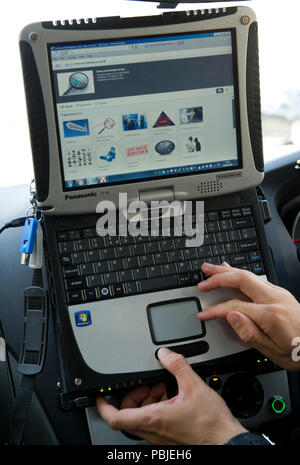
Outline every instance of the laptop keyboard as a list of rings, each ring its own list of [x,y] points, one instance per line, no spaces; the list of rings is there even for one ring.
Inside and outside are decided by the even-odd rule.
[[[232,266],[248,270],[260,275],[265,274],[255,227],[253,219],[251,207],[205,212],[204,244],[200,247],[186,247],[186,237],[164,236],[155,237],[151,236],[111,236],[101,237],[97,235],[95,226],[89,228],[58,232],[57,237],[67,299],[69,304],[78,304],[90,301],[94,301],[195,285],[207,277],[201,272],[201,266],[203,262],[219,264],[225,261]]]

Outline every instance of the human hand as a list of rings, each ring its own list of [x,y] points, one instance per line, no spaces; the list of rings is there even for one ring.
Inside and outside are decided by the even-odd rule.
[[[281,367],[288,370],[300,370],[300,361],[293,361],[292,352],[295,348],[292,344],[293,339],[300,337],[300,305],[290,292],[269,282],[250,272],[230,267],[228,264],[214,265],[204,263],[202,267],[203,272],[212,276],[197,285],[200,292],[207,292],[219,287],[239,289],[253,301],[246,302],[236,299],[213,306],[198,314],[197,318],[203,322],[217,318],[226,318],[240,338]]]
[[[96,402],[97,409],[102,417],[110,426],[114,430],[124,430],[143,438],[154,445],[220,445],[225,443],[233,437],[246,431],[244,427],[233,417],[224,400],[201,379],[194,371],[183,356],[166,349],[160,349],[158,355],[162,366],[175,376],[178,386],[178,395],[168,400],[164,382],[152,388],[143,385],[126,395],[122,402],[119,410],[107,402],[103,396],[98,396]]]

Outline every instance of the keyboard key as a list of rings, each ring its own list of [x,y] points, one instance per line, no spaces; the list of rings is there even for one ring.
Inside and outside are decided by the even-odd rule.
[[[100,253],[102,257],[103,260],[108,260],[116,258],[115,253],[115,249],[113,248],[103,248]]]
[[[73,265],[76,265],[87,262],[86,261],[86,260],[84,252],[76,252],[71,254],[71,261]]]
[[[69,241],[65,242],[60,242],[59,245],[59,250],[60,254],[65,254],[75,252],[75,248],[74,243],[73,241]]]
[[[237,253],[238,251],[236,243],[232,242],[231,242],[224,244],[225,252],[226,254],[230,254]]]
[[[86,280],[85,278],[81,278],[77,277],[79,278],[71,278],[66,280],[66,286],[67,290],[74,290],[81,289],[85,287],[86,287]]]
[[[183,250],[183,255],[186,260],[194,259],[198,258],[197,251],[197,249],[195,248],[186,248],[188,249]]]
[[[176,264],[174,263],[170,263],[162,266],[164,274],[165,275],[167,275],[176,274],[177,272]]]
[[[117,283],[119,280],[118,273],[116,272],[110,272],[108,273],[104,273],[102,276],[103,284],[108,285]]]
[[[185,273],[187,274],[182,274],[178,276],[178,283],[180,287],[188,286],[192,284],[192,282],[191,278],[190,273]]]
[[[81,234],[79,230],[74,230],[76,231],[69,231],[69,239],[72,240],[76,240],[81,238]]]
[[[251,266],[251,271],[256,274],[258,275],[262,275],[265,274],[265,271],[262,263],[260,262],[256,262],[258,263],[252,263]]]
[[[111,297],[112,295],[108,286],[104,286],[99,288],[99,294],[101,299],[105,299]]]
[[[207,233],[214,233],[220,231],[220,226],[218,222],[216,221],[212,222],[208,222],[207,225]]]
[[[260,252],[256,251],[253,251],[249,253],[249,260],[250,262],[254,262],[261,261],[261,256]]]
[[[234,254],[236,255],[231,255],[231,262],[232,266],[237,266],[246,263],[248,263],[248,258],[247,254]]]
[[[255,228],[248,228],[244,229],[240,229],[241,237],[243,240],[247,239],[251,239],[256,238],[256,233]]]
[[[100,274],[95,274],[97,275],[89,275],[87,279],[88,279],[88,283],[89,287],[95,287],[103,285],[102,279]]]
[[[139,291],[138,286],[136,281],[132,281],[124,284],[125,294],[127,295],[131,295],[139,293]],[[146,281],[140,281],[143,282],[148,282]]]
[[[91,289],[87,289],[84,291],[85,295],[87,301],[97,300],[97,298],[96,289],[94,288],[89,288]]]
[[[225,230],[224,232],[221,232],[215,233],[215,235],[217,243],[224,243],[228,241],[228,234]]]
[[[257,240],[252,239],[252,240],[243,241],[239,243],[238,242],[238,247],[240,252],[246,252],[254,250],[259,248]]]
[[[203,276],[201,272],[202,271],[194,271],[190,273],[191,280],[191,284],[197,284],[203,280]]]
[[[235,229],[239,229],[252,227],[253,225],[253,221],[252,217],[239,217],[241,218],[233,219],[232,221],[234,230]]]
[[[139,257],[140,262],[141,266],[149,266],[154,265],[154,257],[151,255],[143,255]]]
[[[144,244],[134,244],[131,246],[132,254],[136,256],[139,255],[144,255],[145,253],[145,248]]]
[[[183,260],[182,253],[182,251],[178,250],[174,250],[176,251],[170,251],[169,254],[169,260],[167,260],[171,263],[181,261]]]
[[[209,212],[207,213],[208,217],[208,221],[218,221],[218,212],[216,211],[214,212]]]
[[[212,254],[211,247],[207,246],[203,246],[198,249],[198,257],[201,258],[206,258],[212,256]]]
[[[71,265],[72,263],[71,255],[68,255],[66,254],[61,256],[61,261],[63,265]]]
[[[116,284],[112,286],[113,294],[116,297],[120,297],[124,295],[124,289],[122,284]]]
[[[95,273],[104,273],[110,271],[109,264],[109,262],[107,261],[97,261],[99,262],[95,262],[94,265]],[[113,270],[111,271],[115,271],[117,270]]]
[[[163,276],[163,274],[162,267],[159,265],[155,265],[157,266],[152,266],[147,269],[149,277],[149,278],[153,278],[161,276]]]
[[[191,263],[188,261],[184,261],[176,264],[178,272],[179,273],[184,273],[192,271]]]
[[[90,243],[88,239],[84,239],[80,240],[74,241],[76,249],[77,252],[89,250],[90,248]]]
[[[61,232],[57,233],[57,237],[58,241],[62,241],[64,242],[69,240],[69,235],[67,231],[63,231],[65,232]]]
[[[147,268],[140,268],[133,270],[134,276],[136,280],[138,280],[147,279],[148,277]]]
[[[230,219],[225,219],[227,220],[221,220],[220,223],[220,227],[221,231],[228,231],[232,229],[232,223]]]
[[[141,292],[152,292],[161,290],[166,289],[170,289],[175,288],[178,286],[177,277],[174,275],[170,276],[167,276],[158,278],[154,278],[146,280],[141,281],[140,280],[139,285]]]
[[[87,262],[95,262],[99,260],[100,258],[99,250],[90,250],[86,251],[85,255]]]
[[[235,218],[242,216],[242,212],[240,208],[235,208],[237,209],[232,209],[231,212],[232,217]]]
[[[150,254],[159,253],[160,251],[159,244],[156,240],[155,242],[150,242],[146,244],[145,245],[146,249],[146,253]]]
[[[139,266],[139,264],[138,257],[128,257],[123,259],[124,264],[124,268],[138,268]]]
[[[95,237],[96,231],[94,229],[90,228],[88,229],[84,229],[82,232],[83,238],[87,239]]]
[[[218,256],[224,254],[224,248],[222,244],[217,244],[219,245],[215,245],[211,247],[212,251],[212,255],[214,256]]]
[[[133,271],[131,270],[123,270],[119,272],[119,278],[121,282],[131,281],[135,279],[134,278]]]
[[[221,219],[223,220],[230,219],[231,217],[231,211],[229,210],[222,210],[220,213]]]
[[[242,211],[243,216],[248,216],[252,215],[252,212],[251,207],[244,207],[243,206]]]
[[[92,263],[86,263],[88,264],[83,264],[79,265],[79,271],[81,276],[85,276],[87,275],[94,274],[94,268]]]
[[[240,230],[231,230],[233,231],[229,231],[228,234],[229,241],[236,242],[242,239],[241,238]]]
[[[214,234],[212,233],[208,233],[204,235],[204,243],[203,245],[205,246],[212,245],[216,244],[216,238]]]
[[[168,240],[164,240],[159,243],[160,244],[160,248],[162,252],[170,251],[175,250],[175,245],[173,239],[166,239]]]
[[[82,294],[80,290],[75,290],[67,293],[68,299],[69,304],[76,304],[81,303],[83,299],[82,298]]]
[[[64,267],[63,269],[64,277],[66,278],[77,277],[78,275],[78,267],[76,266],[72,266],[70,267]]]
[[[117,271],[124,270],[124,266],[123,259],[119,258],[118,259],[110,260],[109,262],[111,271]]]

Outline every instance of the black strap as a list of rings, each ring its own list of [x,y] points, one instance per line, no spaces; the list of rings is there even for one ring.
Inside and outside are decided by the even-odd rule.
[[[22,377],[21,383],[16,395],[14,407],[12,414],[12,417],[9,435],[9,445],[21,445],[27,416],[31,401],[32,395],[34,391],[35,381],[35,376],[26,376],[26,375]]]

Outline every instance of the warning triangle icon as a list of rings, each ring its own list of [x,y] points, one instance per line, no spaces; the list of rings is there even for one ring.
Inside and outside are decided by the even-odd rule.
[[[155,128],[157,127],[174,126],[176,125],[173,122],[167,115],[163,110],[160,115],[156,121],[153,127]]]

